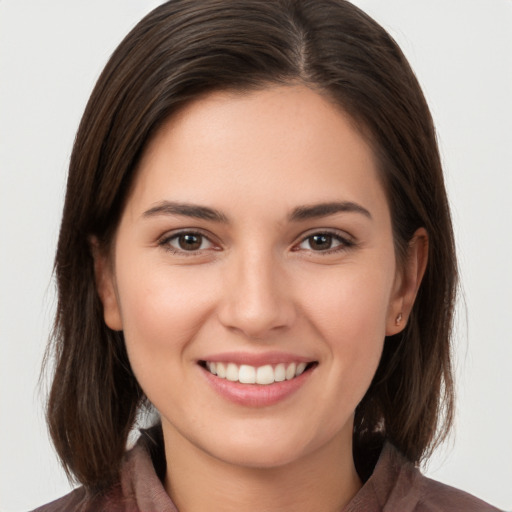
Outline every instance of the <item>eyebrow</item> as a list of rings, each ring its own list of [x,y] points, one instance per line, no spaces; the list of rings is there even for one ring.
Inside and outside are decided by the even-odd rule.
[[[217,222],[226,224],[229,222],[227,217],[221,212],[213,208],[187,203],[163,201],[143,213],[143,217],[151,217],[161,215],[176,215]]]
[[[348,201],[344,201],[340,202],[329,202],[304,206],[296,207],[289,216],[289,221],[300,221],[328,216],[338,213],[355,213],[362,214],[372,220],[372,216],[368,210],[356,203]]]
[[[189,203],[163,201],[149,209],[143,213],[143,217],[147,218],[162,215],[176,215],[228,224],[229,220],[225,214],[218,210],[209,207],[201,206]],[[295,208],[288,217],[288,221],[295,222],[323,217],[339,213],[358,213],[372,219],[370,212],[359,204],[348,201],[330,202],[301,206]]]

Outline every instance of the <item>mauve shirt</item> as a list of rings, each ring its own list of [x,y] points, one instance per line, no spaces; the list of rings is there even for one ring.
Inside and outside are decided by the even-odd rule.
[[[387,443],[382,449],[373,470],[360,490],[340,512],[490,512],[499,510],[471,495],[423,476],[419,470],[399,453],[391,444]],[[67,495],[53,502],[38,508],[33,512],[179,512],[164,489],[162,482],[165,471],[165,460],[161,459],[164,452],[161,431],[153,429],[142,432],[136,445],[126,453],[122,465],[120,483],[104,494],[92,498],[87,495],[83,487],[79,487]]]

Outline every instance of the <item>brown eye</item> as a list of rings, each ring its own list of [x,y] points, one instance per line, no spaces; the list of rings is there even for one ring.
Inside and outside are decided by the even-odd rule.
[[[326,234],[317,234],[312,236],[308,237],[309,245],[312,250],[318,251],[329,250],[332,246],[333,239],[332,235]]]
[[[159,244],[165,247],[175,253],[184,253],[188,252],[191,253],[204,250],[212,249],[214,245],[208,238],[200,233],[192,232],[181,232],[165,239]]]
[[[202,236],[197,234],[183,234],[178,236],[177,240],[180,249],[187,251],[193,251],[197,250],[201,248],[202,242]]]
[[[337,234],[328,232],[318,232],[304,238],[297,248],[299,250],[304,250],[312,252],[324,252],[328,254],[350,248],[355,244],[353,242]]]

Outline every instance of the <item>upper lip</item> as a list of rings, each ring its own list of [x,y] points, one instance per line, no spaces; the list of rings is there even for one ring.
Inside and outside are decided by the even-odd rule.
[[[212,362],[233,363],[239,365],[243,364],[257,367],[266,365],[270,365],[282,363],[307,363],[314,362],[315,359],[290,353],[273,351],[264,353],[257,353],[238,352],[226,352],[209,355],[204,357],[199,361]]]

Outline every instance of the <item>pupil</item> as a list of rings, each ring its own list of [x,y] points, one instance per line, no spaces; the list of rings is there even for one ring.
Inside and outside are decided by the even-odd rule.
[[[321,234],[319,235],[315,235],[311,237],[311,240],[310,244],[313,249],[321,250],[325,250],[330,248],[332,240],[332,236],[330,235],[325,234]]]
[[[179,244],[181,249],[188,250],[196,250],[200,248],[201,244],[201,238],[199,235],[189,234],[184,234],[179,237]]]

